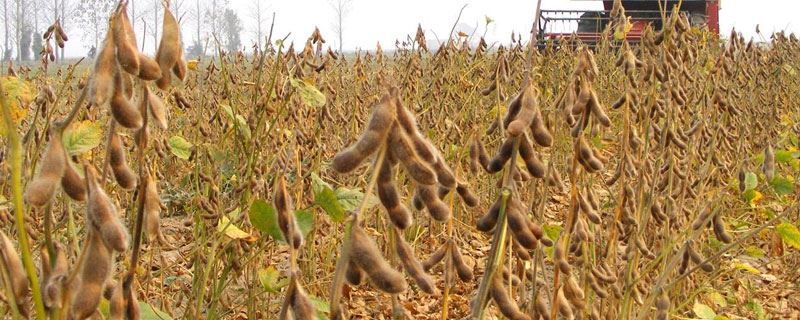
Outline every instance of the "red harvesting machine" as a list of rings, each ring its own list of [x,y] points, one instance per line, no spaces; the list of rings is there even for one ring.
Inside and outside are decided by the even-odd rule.
[[[538,40],[541,44],[546,41],[574,36],[586,43],[596,43],[599,39],[603,30],[610,23],[610,13],[614,1],[603,0],[604,10],[539,10]],[[631,17],[632,29],[627,34],[627,41],[638,43],[646,26],[651,23],[656,31],[661,28],[661,7],[668,12],[681,0],[622,0],[621,2],[627,15]],[[719,0],[683,0],[680,6],[680,11],[687,15],[692,26],[707,26],[708,30],[715,34],[719,34]],[[585,1],[597,1],[595,0],[581,0]]]

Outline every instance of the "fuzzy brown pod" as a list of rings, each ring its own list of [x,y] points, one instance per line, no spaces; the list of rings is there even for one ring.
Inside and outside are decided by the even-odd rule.
[[[395,185],[393,166],[388,156],[383,159],[378,175],[376,187],[379,199],[384,207],[390,219],[395,226],[401,229],[405,229],[411,225],[413,219],[409,210],[401,203],[399,193]]]
[[[138,179],[136,175],[130,167],[127,162],[126,152],[118,134],[114,133],[111,133],[107,153],[108,151],[109,162],[116,181],[124,189],[130,190],[136,186]]]
[[[458,182],[457,187],[456,185],[456,190],[458,194],[463,201],[466,206],[470,207],[476,207],[479,201],[477,197],[470,190],[466,183]]]
[[[88,193],[86,213],[86,216],[92,227],[95,229],[105,245],[114,250],[120,252],[127,250],[129,238],[128,231],[120,220],[117,208],[110,198],[98,183],[99,176],[94,166],[86,165],[84,170],[86,174],[86,180]]]
[[[402,274],[398,271],[391,267],[381,254],[381,252],[372,238],[367,235],[361,226],[355,225],[352,228],[351,240],[352,250],[350,259],[362,270],[365,272],[373,285],[380,290],[387,293],[399,293],[405,291],[408,285]]]
[[[64,175],[66,168],[66,151],[63,144],[61,131],[51,131],[50,140],[42,156],[39,173],[27,186],[24,196],[25,201],[33,206],[40,207],[45,205],[50,202],[54,195],[58,184]]]
[[[339,152],[335,155],[332,161],[332,168],[339,173],[346,173],[352,171],[368,157],[378,150],[381,145],[385,143],[386,139],[391,131],[396,118],[394,107],[389,96],[385,95],[378,104],[374,105],[370,119],[365,129],[360,137],[354,144]]]
[[[436,187],[432,185],[426,185],[418,184],[415,190],[414,198],[419,200],[425,207],[432,218],[438,221],[447,221],[451,215],[450,207],[442,201],[438,196]]]
[[[497,153],[490,161],[487,167],[487,171],[490,173],[494,173],[498,172],[503,169],[506,163],[511,157],[516,139],[511,137],[507,137],[499,148]]]
[[[276,185],[274,197],[274,204],[277,214],[279,227],[286,242],[295,249],[299,249],[303,243],[303,237],[295,218],[292,200],[287,190],[285,181],[283,177],[279,177]]]
[[[576,146],[578,158],[579,163],[585,168],[587,172],[591,173],[604,170],[604,166],[603,162],[597,157],[592,149],[585,140],[582,135],[576,142]]]
[[[419,155],[414,148],[411,138],[404,130],[394,127],[389,135],[389,139],[388,150],[394,159],[397,159],[412,179],[421,185],[434,186],[438,181],[437,174]]]
[[[484,215],[477,221],[476,226],[477,230],[484,232],[488,232],[494,228],[497,222],[502,204],[502,197],[498,197],[498,198]]]
[[[140,64],[138,76],[141,80],[150,81],[157,80],[161,78],[162,72],[161,68],[156,60],[147,56],[139,51],[138,58]]]
[[[503,315],[512,320],[531,320],[530,316],[521,311],[519,307],[509,294],[503,283],[502,276],[497,272],[493,277],[489,291],[489,293],[496,305]]]
[[[451,239],[449,242],[451,257],[458,276],[462,281],[469,281],[474,278],[473,267],[466,263],[465,259],[455,241]]]
[[[350,285],[355,286],[360,285],[363,281],[365,276],[363,270],[359,267],[351,260],[348,262],[345,274],[345,278]]]
[[[116,50],[116,57],[121,68],[132,75],[138,75],[140,64],[138,57],[138,52],[135,41],[135,36],[133,37],[134,41],[132,44],[131,38],[127,33],[134,30],[129,30],[125,24],[127,20],[122,17],[128,15],[122,10],[128,10],[124,7],[128,5],[124,5],[119,12],[111,17],[110,26],[113,35],[113,39]]]
[[[296,280],[294,280],[288,297],[294,319],[299,320],[312,320],[317,319],[316,312],[316,308],[313,302],[305,291]]]
[[[167,113],[167,108],[161,99],[155,94],[147,89],[146,93],[147,95],[149,111],[159,128],[163,130],[166,130],[168,126]]]
[[[112,257],[110,249],[106,246],[99,232],[90,228],[87,234],[87,238],[83,250],[85,250],[77,276],[71,284],[74,294],[72,298],[70,311],[73,319],[86,319],[93,315],[99,306],[105,286],[112,272]]]
[[[509,228],[511,230],[515,240],[523,247],[527,249],[535,249],[537,244],[538,240],[529,227],[529,219],[526,214],[526,206],[512,196],[509,200],[506,212],[506,215]]]
[[[109,298],[107,297],[109,301],[109,319],[116,320],[140,320],[141,312],[135,291],[132,287],[126,298],[123,285],[123,281],[119,281],[111,288],[112,292]]]
[[[114,78],[119,69],[116,57],[114,42],[113,30],[109,29],[106,34],[106,37],[99,52],[98,52],[94,67],[94,72],[91,78],[91,85],[90,96],[93,103],[98,106],[102,106],[110,100],[115,90],[114,86],[117,83]]]
[[[423,266],[414,254],[413,250],[401,235],[401,231],[397,230],[394,232],[395,238],[395,250],[402,265],[407,274],[413,279],[421,290],[432,295],[438,295],[440,291],[436,287],[434,279],[424,270]]]
[[[164,15],[162,31],[162,37],[156,55],[156,60],[161,70],[161,77],[156,82],[157,86],[163,90],[167,89],[171,82],[171,73],[174,66],[182,56],[182,52],[180,34],[180,28],[176,19],[168,7],[164,7]]]
[[[772,181],[774,177],[775,167],[775,155],[771,144],[768,144],[764,152],[764,161],[762,165],[762,171],[767,179],[767,181]]]
[[[14,247],[12,242],[4,232],[0,230],[0,254],[2,254],[3,262],[9,279],[8,288],[11,288],[14,295],[15,300],[19,306],[24,306],[24,301],[30,292],[29,281],[21,260]]]
[[[422,262],[423,268],[426,272],[431,270],[437,264],[442,261],[448,251],[448,244],[446,243],[440,247],[429,256],[426,260]]]
[[[520,156],[524,162],[527,170],[531,175],[537,178],[545,178],[546,168],[544,164],[539,158],[532,146],[527,136],[523,135],[524,136],[519,137],[520,142],[518,151]]]
[[[123,127],[134,130],[141,128],[144,122],[141,111],[126,97],[123,82],[123,74],[117,72],[114,76],[114,91],[110,103],[110,109],[115,121]]]
[[[538,105],[539,90],[532,83],[528,83],[520,94],[520,109],[512,122],[508,124],[507,133],[512,136],[517,136],[523,133],[525,128],[530,127],[535,117],[541,117]]]
[[[54,243],[55,255],[53,259],[54,263],[51,265],[51,259],[47,250],[43,248],[42,253],[42,267],[44,280],[41,285],[43,301],[46,307],[51,308],[58,308],[62,307],[62,288],[67,279],[68,271],[68,261],[66,255],[66,251],[63,245],[59,243]]]
[[[150,240],[158,238],[161,234],[160,228],[161,222],[160,223],[161,208],[162,204],[157,187],[157,183],[152,173],[148,172],[145,190],[144,211],[144,221],[145,231]]]
[[[483,145],[480,140],[479,136],[475,135],[472,143],[470,147],[471,168],[473,172],[477,172],[479,167],[480,167],[487,171],[489,166],[490,161],[487,153]]]

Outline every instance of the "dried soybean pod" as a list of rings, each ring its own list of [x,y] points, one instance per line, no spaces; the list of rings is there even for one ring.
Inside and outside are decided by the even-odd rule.
[[[478,198],[471,192],[466,184],[462,182],[458,182],[456,189],[457,192],[461,198],[468,207],[473,207],[477,206],[478,202]]]
[[[708,262],[704,262],[705,259],[701,254],[694,250],[692,246],[687,246],[687,250],[689,254],[690,259],[696,264],[699,264],[701,269],[705,271],[706,272],[712,272],[714,269],[713,265],[712,265]]]
[[[135,130],[141,128],[143,121],[141,111],[125,97],[123,82],[121,73],[117,72],[114,76],[115,89],[110,102],[110,109],[113,116],[117,123],[126,128]]]
[[[451,252],[451,257],[459,278],[463,281],[469,281],[473,279],[474,275],[471,267],[465,263],[464,258],[461,253],[459,248],[454,241],[450,240]]]
[[[669,297],[664,290],[660,290],[661,292],[657,298],[655,303],[656,309],[656,319],[661,320],[665,320],[668,318],[668,314],[670,305]]]
[[[509,201],[509,205],[506,211],[507,220],[510,231],[511,230],[515,240],[521,244],[524,248],[531,249],[535,249],[538,240],[531,231],[528,226],[528,218],[523,211],[525,206],[512,197]]]
[[[426,260],[422,262],[423,268],[426,272],[429,271],[437,264],[442,260],[447,252],[447,244],[441,246],[429,256]]]
[[[696,231],[697,230],[701,229],[705,224],[706,226],[707,219],[711,213],[713,211],[709,208],[705,208],[695,219],[692,224],[692,229]]]
[[[294,284],[295,288],[292,291],[292,295],[290,304],[292,307],[292,312],[295,320],[312,320],[316,319],[316,309],[313,303],[303,288],[302,288],[295,279]]]
[[[149,110],[159,128],[166,131],[168,125],[167,116],[167,109],[161,99],[152,92],[148,90],[146,86],[144,90],[147,96],[148,102]]]
[[[410,138],[405,131],[398,128],[391,131],[389,141],[390,151],[393,157],[398,160],[406,170],[411,178],[418,183],[422,185],[435,185],[437,182],[437,175],[418,155],[414,149]]]
[[[500,147],[496,155],[492,158],[487,167],[487,171],[490,173],[495,173],[500,171],[508,161],[512,154],[514,144],[516,139],[508,136]]]
[[[589,105],[591,111],[595,116],[599,123],[606,127],[611,127],[611,121],[605,112],[603,107],[600,103],[595,91],[591,89],[591,99]]]
[[[52,199],[55,192],[55,188],[59,181],[65,173],[66,161],[66,152],[63,145],[62,136],[61,132],[51,131],[50,140],[42,156],[39,174],[27,185],[24,197],[27,202],[34,206],[39,207],[46,205]]]
[[[138,54],[138,59],[140,63],[138,77],[143,80],[147,81],[158,80],[161,76],[162,71],[157,61],[151,58],[140,52]]]
[[[156,81],[157,86],[162,90],[166,90],[171,81],[171,69],[181,56],[180,29],[176,20],[170,9],[164,6],[164,15],[162,31],[162,37],[156,55],[156,59],[161,70],[161,78]]]
[[[392,165],[387,156],[382,162],[380,170],[377,178],[378,182],[376,186],[379,199],[386,210],[389,217],[394,225],[401,229],[407,228],[412,222],[412,216],[408,209],[400,202],[399,194],[394,182],[393,175]]]
[[[339,173],[347,173],[354,169],[369,156],[376,151],[386,139],[392,129],[395,118],[394,108],[391,105],[388,96],[384,96],[382,100],[374,106],[370,119],[363,133],[356,143],[336,154],[332,162],[332,168]]]
[[[123,285],[121,281],[114,286],[110,297],[108,297],[109,319],[116,320],[121,320],[125,319],[125,315],[126,303],[123,290]]]
[[[176,62],[172,69],[173,73],[182,81],[184,81],[186,76],[187,68],[187,64],[184,58],[181,56]]]
[[[564,285],[565,297],[567,298],[571,305],[581,310],[585,308],[585,303],[584,301],[585,295],[583,291],[578,283],[575,279],[575,277],[570,275],[567,279],[565,286]]]
[[[15,250],[12,242],[3,231],[0,231],[0,241],[2,241],[2,247],[0,247],[5,268],[8,274],[10,283],[7,285],[13,290],[14,298],[18,305],[24,305],[24,301],[30,291],[28,278],[19,256]]]
[[[534,118],[530,126],[532,133],[533,138],[535,142],[539,145],[543,147],[551,147],[553,139],[551,134],[545,125],[543,115],[537,109],[537,113]]]
[[[438,221],[447,221],[450,217],[450,208],[438,197],[436,188],[432,185],[426,185],[418,184],[415,190],[415,197],[417,195],[427,209],[432,218]]]
[[[91,101],[98,106],[102,106],[111,98],[114,91],[114,86],[116,82],[114,79],[115,75],[118,71],[118,65],[116,59],[113,31],[110,28],[106,33],[106,37],[99,52],[98,52],[91,81],[92,86],[90,92]]]
[[[775,157],[773,149],[771,145],[772,144],[768,144],[764,152],[764,161],[762,165],[762,170],[766,177],[768,181],[772,181],[774,177],[775,165]]]
[[[133,75],[138,75],[139,71],[139,67],[138,52],[136,48],[136,44],[130,42],[130,38],[127,33],[122,16],[126,14],[122,11],[111,17],[110,26],[112,30],[114,43],[116,47],[116,58],[123,70]],[[126,10],[126,5],[122,5],[121,10]]]
[[[597,224],[601,224],[602,222],[600,217],[593,208],[585,195],[578,193],[578,200],[580,209],[584,212],[589,220],[593,223]]]
[[[71,198],[76,201],[83,202],[86,198],[86,185],[83,179],[79,174],[75,168],[71,160],[70,161],[67,157],[66,162],[64,175],[62,176],[61,181],[62,188],[67,195]]]
[[[404,269],[414,280],[421,290],[429,294],[438,295],[440,291],[436,288],[434,279],[424,271],[422,265],[413,253],[413,249],[406,242],[400,234],[400,230],[396,230],[395,235],[395,248],[399,259]]]
[[[116,133],[111,133],[108,150],[109,154],[109,163],[112,169],[112,171],[118,184],[124,189],[131,189],[135,187],[138,179],[137,177],[127,163],[125,152],[121,141],[119,137]]]
[[[592,90],[588,83],[585,79],[581,79],[580,84],[580,90],[576,99],[571,109],[571,115],[577,115],[582,114],[586,111],[587,105],[591,99],[591,92]]]
[[[538,90],[532,83],[528,83],[520,94],[520,109],[514,120],[508,125],[507,133],[512,136],[517,136],[523,133],[524,129],[529,127],[532,124],[533,120],[539,112],[538,107]]]
[[[396,270],[392,268],[386,260],[382,256],[379,249],[372,238],[368,236],[360,226],[354,225],[352,228],[351,242],[352,248],[351,257],[352,261],[365,272],[375,287],[386,293],[399,293],[405,291],[407,287],[407,283],[402,274]]]
[[[146,233],[151,240],[160,236],[160,225],[161,201],[158,191],[156,181],[153,176],[153,174],[148,172],[147,176],[144,205],[144,224]]]
[[[477,230],[484,232],[488,232],[494,228],[496,224],[502,204],[502,197],[498,197],[498,198],[493,204],[487,212],[477,221],[476,226]]]
[[[721,218],[721,214],[719,212],[713,216],[712,223],[714,233],[717,239],[722,242],[728,244],[732,242],[733,240],[732,236],[726,231],[724,224]]]
[[[489,166],[490,161],[485,149],[478,136],[476,135],[473,140],[472,146],[470,150],[470,154],[473,159],[473,162],[477,160],[477,164],[478,164],[487,171]]]
[[[295,219],[292,200],[287,190],[284,178],[282,176],[278,178],[275,190],[274,199],[274,203],[277,214],[279,227],[286,242],[295,249],[299,249],[303,243],[303,237]]]
[[[109,197],[96,180],[99,176],[93,166],[85,165],[86,180],[88,193],[86,213],[87,219],[98,232],[105,245],[114,250],[119,252],[123,252],[127,249],[128,243],[128,233],[125,227],[119,219],[117,208]]]
[[[557,296],[559,309],[559,313],[563,315],[565,319],[574,319],[574,311],[568,299],[565,296],[564,289],[563,287],[558,290]]]
[[[534,304],[534,311],[544,320],[550,320],[550,310],[548,306],[547,302],[545,298],[545,295],[540,293],[539,295],[538,293]]]
[[[503,120],[503,128],[507,128],[511,122],[515,120],[522,107],[521,105],[522,97],[524,91],[520,91],[510,102]]]
[[[565,251],[566,241],[557,241],[554,247],[553,252],[553,260],[557,265],[561,272],[568,275],[571,274],[571,267],[568,262],[565,255]]]
[[[98,232],[92,228],[89,228],[86,241],[84,248],[83,260],[80,264],[80,269],[78,274],[73,283],[69,285],[73,287],[74,293],[71,303],[71,314],[73,319],[85,319],[91,316],[96,311],[101,299],[105,285],[108,280],[112,270],[112,258],[110,250],[103,242],[103,240]]]
[[[604,167],[603,162],[599,159],[596,156],[583,137],[581,136],[578,141],[579,159],[585,160],[588,169],[593,171],[602,171]]]
[[[529,316],[521,311],[516,303],[509,295],[507,290],[503,284],[502,277],[498,274],[494,274],[490,288],[489,293],[502,314],[508,318],[514,320],[530,320]]]
[[[525,164],[527,171],[533,176],[537,178],[544,178],[546,171],[545,165],[541,161],[538,157],[533,148],[527,136],[519,137],[520,142],[518,152],[519,150],[519,155],[523,160]]]
[[[364,278],[364,273],[351,259],[348,264],[345,275],[347,282],[354,286],[358,286],[363,282]]]
[[[68,272],[68,263],[64,246],[59,243],[54,243],[55,253],[55,259],[54,264],[50,267],[50,257],[46,254],[48,250],[42,250],[42,265],[47,269],[45,281],[42,284],[42,294],[45,305],[49,308],[58,307],[62,307],[62,287],[67,278]]]

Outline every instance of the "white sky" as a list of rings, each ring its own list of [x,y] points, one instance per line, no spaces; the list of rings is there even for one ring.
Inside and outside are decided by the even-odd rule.
[[[405,40],[406,35],[415,33],[417,24],[421,24],[429,40],[435,40],[434,31],[442,40],[446,39],[462,5],[467,4],[460,22],[471,27],[479,26],[478,35],[484,31],[484,16],[488,15],[494,20],[486,34],[489,42],[498,41],[504,43],[508,42],[512,31],[527,36],[531,26],[537,0],[353,0],[351,11],[345,20],[344,43],[345,50],[361,49],[374,49],[378,41],[386,49],[393,48],[395,39]],[[232,6],[239,14],[244,26],[243,46],[250,48],[255,39],[251,32],[255,27],[252,9],[254,1],[262,1],[266,6],[266,15],[270,20],[273,10],[276,14],[274,38],[282,37],[291,32],[290,40],[301,46],[317,25],[328,45],[337,46],[333,29],[334,15],[329,0],[230,0]],[[746,38],[755,37],[755,26],[760,23],[760,29],[767,39],[772,31],[785,30],[789,32],[800,32],[800,24],[792,21],[800,7],[800,1],[788,0],[721,0],[720,23],[721,34],[727,35],[733,27],[744,33]],[[542,0],[542,9],[601,9],[601,1]],[[84,54],[86,50],[78,36],[68,43],[67,53],[72,56]],[[184,41],[190,44],[193,38],[193,22],[189,22],[184,28]],[[269,20],[264,27],[269,28]]]

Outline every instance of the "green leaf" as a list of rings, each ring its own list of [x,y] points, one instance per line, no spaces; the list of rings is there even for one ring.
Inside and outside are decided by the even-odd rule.
[[[333,188],[330,184],[326,182],[320,177],[315,173],[312,172],[310,175],[311,176],[313,193],[316,194],[319,192],[321,192],[324,187],[328,188],[333,189]]]
[[[172,317],[163,311],[143,301],[139,301],[140,317],[141,320],[169,320],[173,319]]]
[[[356,209],[361,202],[364,197],[364,194],[358,190],[350,189],[342,187],[338,187],[335,191],[336,196],[340,204],[345,211],[353,210]],[[378,203],[378,198],[372,196],[366,200],[365,209],[370,209]]]
[[[757,300],[750,300],[746,305],[748,309],[749,309],[756,315],[756,319],[760,320],[764,320],[768,318],[764,309]]]
[[[693,307],[692,310],[697,317],[704,320],[712,320],[717,316],[713,309],[706,305],[698,302],[695,302]]]
[[[307,81],[294,78],[290,78],[290,83],[297,91],[300,96],[302,101],[308,105],[312,107],[318,108],[324,106],[326,102],[326,98],[324,94],[319,91],[314,85]]]
[[[102,126],[96,121],[85,120],[83,121],[74,123],[71,125],[64,131],[62,139],[66,151],[71,155],[78,155],[89,151],[98,146],[103,141],[103,133]]]
[[[177,135],[172,137],[168,140],[168,144],[172,153],[177,157],[184,160],[188,160],[191,154],[193,146],[192,144],[182,137]]]
[[[761,258],[765,256],[765,255],[764,251],[760,248],[755,246],[749,246],[745,248],[745,254],[750,257],[757,258]]]
[[[266,291],[272,293],[279,293],[281,289],[289,284],[289,278],[280,278],[278,270],[273,266],[268,266],[267,268],[261,269],[257,271],[257,274],[259,281]]]
[[[315,194],[315,203],[321,207],[333,220],[333,221],[341,223],[341,222],[345,221],[346,213],[339,201],[334,191],[327,187],[324,187],[321,191]]]
[[[318,297],[314,296],[309,296],[309,297],[314,305],[316,310],[318,320],[325,320],[329,319],[328,315],[330,312],[330,307],[328,302]]]
[[[222,105],[221,108],[231,121],[235,122],[235,125],[240,134],[247,139],[250,139],[252,136],[252,134],[246,120],[242,115],[238,114],[234,115],[233,111],[231,107],[227,105]]]
[[[254,201],[250,207],[249,214],[250,223],[261,232],[266,233],[272,236],[272,229],[278,229],[276,218],[275,210],[272,205],[261,199]],[[277,234],[280,234],[279,229]]]
[[[562,229],[561,225],[546,224],[543,229],[548,238],[554,241],[557,240]]]
[[[745,190],[752,190],[756,188],[758,183],[756,174],[752,172],[747,172],[745,176]]]
[[[273,240],[285,243],[283,236],[278,223],[277,213],[273,206],[263,200],[256,200],[251,206],[249,212],[250,223],[261,232],[270,236]],[[314,217],[313,212],[306,210],[295,210],[295,220],[299,227],[303,236],[306,237],[314,225]]]
[[[794,193],[795,189],[794,184],[783,176],[775,176],[770,183],[770,184],[778,195],[786,195]]]
[[[776,230],[781,237],[784,242],[792,247],[800,250],[800,232],[797,227],[792,224],[784,222],[776,226]]]
[[[780,163],[786,163],[800,156],[797,152],[793,152],[788,150],[776,150],[775,153],[775,160]]]

